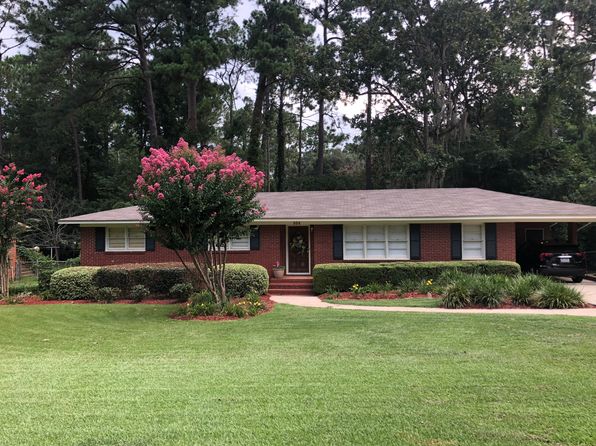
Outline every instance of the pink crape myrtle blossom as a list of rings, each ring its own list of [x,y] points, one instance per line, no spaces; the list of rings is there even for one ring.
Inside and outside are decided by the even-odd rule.
[[[134,197],[149,224],[149,229],[163,245],[178,252],[182,262],[185,255],[190,255],[195,275],[196,283],[205,283],[220,303],[227,301],[223,280],[228,242],[244,234],[254,220],[262,217],[266,211],[256,197],[257,192],[263,187],[264,174],[233,153],[228,155],[220,148],[197,150],[181,138],[170,150],[151,148],[148,156],[141,159],[141,172],[134,185]]]
[[[8,296],[9,263],[8,254],[23,225],[26,215],[33,210],[34,206],[43,202],[42,192],[46,185],[39,182],[41,173],[26,174],[25,169],[18,169],[14,163],[10,163],[0,168],[0,293],[4,296]]]

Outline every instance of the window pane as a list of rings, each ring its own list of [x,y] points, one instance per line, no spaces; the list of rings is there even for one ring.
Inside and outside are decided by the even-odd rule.
[[[407,233],[408,225],[389,225],[388,228],[388,237],[389,241],[407,241],[408,238]]]
[[[345,226],[345,237],[346,241],[363,241],[363,227],[361,226]]]
[[[463,225],[463,241],[482,241],[482,233],[483,225]]]
[[[388,245],[389,251],[389,258],[398,259],[408,259],[408,250],[407,241],[389,241]]]
[[[108,248],[113,249],[126,249],[125,238],[125,228],[108,228]]]
[[[248,235],[241,238],[236,239],[232,239],[228,247],[229,250],[249,250],[250,248],[250,238]]]
[[[130,228],[128,232],[128,249],[145,249],[145,235],[144,231],[138,228]]]
[[[375,226],[371,225],[366,227],[366,236],[367,240],[366,245],[366,257],[374,259],[384,259],[386,255],[385,248],[385,226]]]
[[[347,259],[364,259],[364,242],[360,241],[361,242],[355,241],[345,241],[345,253],[344,257]]]
[[[464,241],[463,246],[462,259],[483,259],[483,246],[482,242],[470,241]]]

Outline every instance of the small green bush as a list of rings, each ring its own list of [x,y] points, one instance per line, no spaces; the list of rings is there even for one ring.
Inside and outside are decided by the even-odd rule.
[[[496,275],[491,275],[475,274],[469,276],[470,297],[473,303],[490,308],[496,308],[501,306],[505,297],[508,281],[504,276]]]
[[[246,295],[244,299],[244,305],[247,315],[254,316],[264,309],[265,307],[262,301],[261,296],[254,292]]]
[[[97,286],[95,280],[99,267],[76,267],[60,269],[52,274],[50,281],[50,294],[55,299],[66,300],[89,299],[95,299]]]
[[[227,295],[230,297],[243,297],[252,292],[262,295],[267,293],[269,286],[269,276],[267,271],[263,266],[252,264],[227,264],[225,272],[225,282]]]
[[[169,295],[170,297],[179,301],[184,301],[188,300],[194,291],[194,287],[191,283],[185,282],[187,283],[179,283],[172,286],[169,290]]]
[[[406,279],[401,282],[397,288],[399,289],[400,293],[404,294],[417,292],[419,287],[420,283],[418,280],[410,279]]]
[[[561,283],[551,281],[545,284],[537,294],[535,305],[540,308],[557,309],[563,309],[583,307],[584,305],[582,295],[576,290]]]
[[[149,290],[146,286],[138,284],[140,285],[135,285],[130,289],[129,294],[130,298],[135,302],[140,302],[150,296],[150,292]]]
[[[404,262],[382,263],[337,263],[316,265],[313,269],[313,285],[315,293],[320,294],[329,287],[342,291],[348,291],[352,285],[356,282],[363,286],[374,282],[381,283],[389,282],[400,288],[402,283],[407,280],[414,280],[418,282],[430,279],[437,280],[444,271],[457,270],[464,273],[497,274],[512,276],[520,274],[520,268],[517,263],[504,261],[447,261],[445,262]]]
[[[204,290],[192,295],[183,311],[187,315],[192,317],[201,316],[208,316],[216,314],[220,310],[220,306],[216,304],[214,296],[208,290]]]
[[[392,290],[396,288],[390,283],[388,282],[383,283],[373,282],[369,284],[368,284],[363,287],[359,288],[361,289],[363,293],[378,293],[387,292]]]
[[[193,293],[189,299],[189,303],[192,304],[211,303],[215,303],[216,301],[215,297],[213,295],[210,291],[206,290],[202,290],[194,294]]]
[[[121,293],[121,289],[114,287],[104,287],[98,288],[95,292],[95,298],[98,302],[111,303],[115,301],[119,297]]]
[[[246,309],[242,306],[238,304],[232,303],[226,303],[223,307],[222,309],[222,313],[227,316],[233,317],[244,318],[247,314],[247,313]]]
[[[539,290],[552,281],[550,278],[543,276],[531,274],[526,274],[517,276],[511,279],[507,288],[507,293],[514,305],[529,306],[533,306],[538,298],[537,293]]]
[[[448,286],[442,300],[442,305],[446,308],[455,309],[468,307],[472,304],[471,291],[471,278],[468,276],[462,276],[461,278]]]

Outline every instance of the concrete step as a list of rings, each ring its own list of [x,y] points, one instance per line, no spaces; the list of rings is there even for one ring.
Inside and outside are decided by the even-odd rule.
[[[313,288],[312,283],[300,283],[296,284],[294,283],[279,282],[275,283],[270,283],[270,287],[273,288],[281,288],[285,289],[296,288],[305,288],[311,289]]]
[[[294,289],[280,289],[270,288],[268,292],[272,295],[304,295],[308,296],[313,295],[313,290],[311,289],[300,289],[302,288]]]

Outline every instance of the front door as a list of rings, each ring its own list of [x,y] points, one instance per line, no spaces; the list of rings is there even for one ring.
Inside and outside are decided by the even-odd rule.
[[[309,226],[287,226],[287,246],[288,274],[310,274],[309,233]]]

